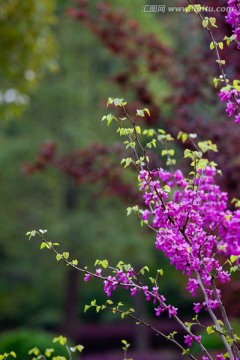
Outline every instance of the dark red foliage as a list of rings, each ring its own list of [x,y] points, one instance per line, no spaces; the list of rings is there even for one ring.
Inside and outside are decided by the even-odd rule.
[[[59,155],[57,151],[56,144],[52,142],[47,142],[42,145],[41,151],[37,154],[36,159],[32,164],[24,164],[24,170],[25,174],[32,175],[37,172],[45,170],[48,168],[54,168],[73,179],[77,187],[90,184],[94,185],[97,194],[103,196],[117,196],[128,203],[141,203],[140,194],[136,191],[134,186],[126,182],[123,177],[124,174],[119,163],[121,148],[114,146],[110,147],[102,144],[96,143],[91,144],[89,147],[77,150],[71,154]]]
[[[121,10],[115,10],[108,2],[96,1],[89,11],[90,2],[86,0],[76,0],[76,9],[72,9],[68,12],[91,31],[112,54],[123,60],[125,70],[112,76],[109,80],[113,81],[121,87],[123,95],[128,91],[135,95],[135,100],[128,107],[129,113],[134,113],[137,108],[149,108],[152,116],[146,118],[147,125],[160,127],[176,135],[180,129],[187,132],[197,132],[201,139],[211,139],[217,142],[220,152],[214,155],[214,159],[224,171],[221,183],[224,188],[233,196],[237,197],[240,192],[240,182],[237,180],[240,168],[240,162],[236,158],[238,142],[236,128],[230,119],[229,122],[224,109],[220,104],[218,96],[218,90],[213,87],[211,78],[220,76],[214,52],[209,50],[210,38],[206,29],[203,29],[200,19],[194,14],[188,14],[196,18],[194,28],[179,29],[177,24],[170,31],[181,32],[184,40],[190,36],[190,32],[197,31],[203,35],[204,44],[192,43],[191,54],[182,52],[183,43],[176,44],[174,50],[161,41],[153,34],[144,32],[139,24],[133,19],[129,19],[125,11]],[[236,50],[236,46],[232,45],[229,47],[225,46],[221,53],[222,58],[226,60],[227,65],[225,69],[229,77],[239,78],[240,70],[239,54]],[[162,80],[166,80],[171,89],[171,95],[161,103],[156,101],[156,95],[150,90],[149,81],[150,76],[157,76]],[[231,35],[231,29],[225,20],[225,13],[219,12],[212,12],[204,15],[217,17],[218,29],[213,30],[217,41],[222,41],[225,35]],[[226,7],[226,0],[219,0],[216,4],[213,0],[208,2],[208,7]],[[163,116],[162,109],[166,103],[172,107],[172,117]],[[149,73],[147,78],[143,77],[142,70],[143,63]],[[175,5],[183,6],[181,2]],[[78,14],[84,12],[84,17]]]
[[[97,1],[94,5],[95,9],[91,8],[91,12],[88,8],[88,1],[76,1],[77,8],[67,10],[69,14],[76,19],[81,21],[101,42],[103,46],[109,50],[111,54],[120,58],[124,61],[126,70],[120,73],[113,75],[110,79],[118,84],[125,92],[127,88],[135,95],[136,101],[130,107],[135,110],[140,107],[148,107],[152,115],[151,118],[146,119],[149,125],[159,123],[161,116],[161,112],[160,107],[155,104],[154,96],[149,89],[148,79],[144,79],[140,76],[142,67],[152,74],[159,74],[164,77],[170,76],[169,71],[169,64],[170,60],[173,56],[172,50],[163,42],[158,40],[156,35],[142,31],[140,24],[135,19],[129,19],[125,11],[121,10],[115,11],[105,2]]]

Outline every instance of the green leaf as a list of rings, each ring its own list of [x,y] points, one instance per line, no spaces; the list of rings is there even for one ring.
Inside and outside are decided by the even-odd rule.
[[[198,146],[201,150],[204,153],[211,150],[211,151],[218,152],[217,146],[210,141],[212,140],[207,140],[209,141],[198,142]]]
[[[61,345],[65,345],[67,341],[67,338],[62,336],[61,334],[59,337],[55,337],[53,340],[53,343],[59,342]]]
[[[45,248],[46,247],[46,243],[44,242],[42,242],[40,246],[40,248],[41,250]]]
[[[188,134],[184,132],[180,131],[179,132],[177,136],[177,139],[181,139],[181,140],[183,143],[187,140],[188,136]]]
[[[86,313],[87,312],[90,307],[91,309],[91,306],[89,305],[85,305],[84,308],[84,313]]]
[[[238,258],[238,256],[231,255],[230,258],[231,263],[234,263]]]
[[[223,49],[223,42],[219,42],[218,45],[221,50]]]
[[[214,87],[217,88],[218,84],[220,80],[221,79],[215,78],[213,79]]]
[[[141,134],[141,130],[140,126],[136,126],[135,128],[137,133],[140,134]]]
[[[168,186],[170,185],[164,185],[163,190],[166,192],[170,192],[171,190],[172,189]]]
[[[34,237],[36,235],[37,231],[35,230],[33,230],[28,232],[27,231],[26,235],[29,236],[29,240],[32,238],[30,237]]]
[[[137,116],[144,117],[144,111],[142,110],[138,110],[138,108],[136,112]]]
[[[202,22],[202,24],[204,28],[208,27],[209,19],[205,17]]]
[[[128,207],[126,210],[127,212],[127,216],[129,216],[132,212],[132,207]]]
[[[148,114],[149,118],[151,116],[150,113],[149,109],[148,108],[144,108],[144,111]]]
[[[238,266],[234,266],[230,268],[230,272],[233,273],[231,272],[236,272],[237,271],[239,267]]]
[[[116,98],[113,100],[114,105],[117,106],[121,106],[121,105],[123,102],[123,97],[122,99]]]
[[[207,332],[207,334],[211,334],[215,332],[215,331],[212,326],[207,326],[206,330]]]
[[[47,233],[47,230],[46,229],[42,230],[43,229],[39,229],[39,232],[42,234]]]
[[[225,40],[227,45],[228,46],[229,46],[232,40],[231,41],[231,37],[229,37],[225,36],[223,40]]]
[[[113,98],[109,97],[108,99],[107,106],[110,104],[114,104],[116,106],[122,106],[126,105],[126,102],[123,102],[123,99],[115,98]]]
[[[224,60],[216,60],[217,63],[223,65],[225,65],[226,61]]]
[[[213,50],[215,46],[213,40],[210,44],[210,49]]]
[[[59,261],[62,259],[62,255],[61,254],[57,254],[56,256],[56,260]]]
[[[101,262],[102,267],[106,269],[108,266],[108,259],[107,261],[106,259]]]
[[[84,346],[79,344],[80,345],[76,345],[76,349],[80,352],[82,352],[84,348]]]
[[[69,257],[69,252],[63,252],[63,254],[62,255],[65,260],[67,260]]]
[[[50,357],[55,350],[52,348],[47,348],[44,353],[46,355],[44,356]]]
[[[217,27],[216,22],[216,18],[212,17],[211,18],[210,16],[209,21],[211,25],[211,26],[216,27]]]
[[[28,355],[32,355],[32,354],[37,356],[38,355],[40,354],[40,351],[38,347],[35,347],[33,348],[28,351]]]
[[[107,121],[107,125],[108,127],[115,118],[111,113],[106,116],[102,118],[102,120],[106,119]]]
[[[124,263],[123,261],[119,261],[116,267],[120,269],[123,267]]]
[[[184,154],[184,158],[190,158],[188,157],[192,158],[193,155],[191,150],[187,149],[185,149]]]
[[[146,266],[144,266],[140,271],[141,274],[144,275],[145,271],[149,272],[149,268]]]
[[[188,349],[184,349],[182,353],[182,355],[186,355],[189,354],[190,350],[189,347]]]
[[[189,5],[185,8],[185,12],[187,12],[187,13],[192,11],[193,9],[193,5],[189,4],[191,5]]]
[[[224,216],[226,220],[226,221],[230,221],[230,220],[232,216],[233,215],[226,215]]]
[[[113,304],[113,301],[109,299],[106,301],[106,304],[111,305]]]
[[[185,322],[186,328],[187,326],[188,331],[191,331],[191,327],[193,326],[193,323],[187,322]]]
[[[125,163],[124,168],[128,167],[132,162],[132,158],[128,157],[130,158],[127,158],[125,159]]]

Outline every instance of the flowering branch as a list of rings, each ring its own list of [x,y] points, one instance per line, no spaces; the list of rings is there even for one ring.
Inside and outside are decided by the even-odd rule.
[[[220,56],[219,49],[223,49],[223,42],[216,42],[213,33],[211,29],[214,27],[217,28],[216,22],[216,18],[210,17],[203,17],[200,11],[204,11],[206,8],[198,4],[197,5],[192,2],[192,0],[187,0],[190,5],[186,8],[186,12],[193,11],[198,15],[201,20],[203,27],[207,29],[212,41],[210,45],[210,50],[214,49],[216,54],[217,62],[219,66],[220,74],[219,78],[214,78],[215,87],[217,87],[219,81],[223,81],[225,83],[225,87],[222,88],[219,94],[222,102],[227,101],[227,107],[226,111],[230,117],[236,114],[235,119],[236,123],[240,122],[240,80],[234,80],[231,86],[229,80],[226,76],[224,69],[225,60],[222,60]],[[230,7],[227,17],[227,22],[229,22],[235,30],[234,29],[234,34],[230,37],[225,36],[224,41],[225,39],[228,46],[229,46],[231,41],[235,40],[238,44],[238,49],[240,46],[240,13],[239,8],[237,2],[239,0],[229,0],[228,3]]]
[[[97,260],[95,264],[104,266],[102,268],[108,268],[113,270],[117,275],[113,277],[109,276],[103,276],[101,273],[101,269],[96,269],[95,273],[88,271],[87,268],[81,268],[77,266],[78,262],[75,260],[69,261],[69,253],[67,252],[59,253],[55,247],[59,246],[59,244],[50,242],[45,239],[44,235],[47,230],[38,230],[40,231],[33,230],[28,232],[29,239],[38,235],[41,241],[41,249],[45,248],[50,250],[55,254],[58,261],[63,261],[68,266],[70,266],[86,275],[84,279],[86,281],[93,277],[104,282],[105,286],[105,291],[108,296],[110,296],[112,291],[116,289],[119,286],[131,290],[131,294],[135,295],[137,291],[142,291],[146,297],[147,300],[153,299],[153,303],[159,302],[159,306],[155,310],[158,315],[167,310],[170,318],[174,318],[176,321],[188,335],[185,336],[187,345],[192,344],[192,341],[196,341],[205,355],[211,360],[213,359],[205,347],[200,343],[201,336],[197,336],[192,333],[191,329],[184,324],[177,315],[177,309],[171,305],[166,304],[164,295],[158,295],[158,287],[156,283],[152,291],[148,290],[148,286],[143,285],[138,278],[137,274],[134,271],[129,265],[124,265],[121,261],[115,269],[109,266],[106,260],[103,261]],[[85,305],[85,311],[92,306],[96,307],[97,311],[105,309],[120,313],[136,321],[149,328],[157,334],[162,336],[176,345],[183,351],[183,354],[188,355],[191,359],[196,360],[196,358],[190,353],[190,349],[184,348],[179,342],[174,339],[174,334],[166,335],[141,319],[132,314],[133,310],[125,312],[118,308],[111,308],[107,305],[113,303],[108,299],[106,305],[98,306],[95,300],[93,300],[90,305]],[[139,271],[142,275],[148,269],[145,267]],[[123,272],[125,268],[127,272]]]
[[[230,274],[224,270],[216,257],[218,253],[224,250],[227,254],[231,253],[230,244],[226,243],[226,235],[224,230],[231,217],[236,215],[227,211],[227,197],[214,182],[214,177],[217,171],[215,164],[204,158],[203,154],[209,151],[217,151],[217,147],[210,141],[194,143],[195,134],[191,135],[191,142],[194,146],[195,151],[186,149],[183,157],[191,159],[194,171],[190,172],[192,179],[185,179],[180,169],[172,173],[161,169],[150,170],[145,151],[146,147],[156,147],[156,142],[165,140],[172,141],[173,137],[159,129],[160,136],[155,130],[142,130],[125,110],[126,103],[121,99],[109,99],[107,103],[122,107],[124,113],[128,117],[118,119],[113,117],[119,125],[121,119],[130,121],[132,128],[123,128],[122,123],[118,131],[121,136],[127,136],[130,141],[124,142],[127,147],[132,147],[138,163],[141,158],[143,160],[139,171],[140,187],[144,192],[145,203],[149,209],[139,211],[143,220],[148,226],[149,218],[153,217],[151,228],[156,229],[156,248],[162,250],[171,261],[171,265],[176,265],[177,270],[181,270],[189,276],[194,272],[196,275],[196,279],[189,278],[189,282],[187,288],[194,297],[197,287],[201,288],[205,301],[201,304],[195,304],[194,310],[197,314],[203,307],[208,311],[227,351],[230,359],[234,360],[234,354],[239,357],[239,351],[235,344],[236,338],[231,330],[224,307],[220,299],[220,290],[215,288],[215,291],[211,290],[212,282],[214,277],[224,283],[230,280]],[[215,315],[214,311],[219,305],[226,330],[222,329],[220,321]],[[145,149],[138,138],[143,134],[154,138],[147,143]],[[213,229],[217,230],[221,233],[222,239],[219,243],[216,235],[212,235]],[[174,149],[166,150],[162,150],[162,155],[174,155]],[[122,161],[127,167],[135,161],[129,158]],[[138,110],[136,116],[144,116],[148,109]],[[180,132],[178,138],[186,142],[187,134]],[[171,191],[173,200],[168,199]],[[239,245],[236,253],[240,253]],[[138,149],[142,154],[138,155]],[[212,275],[215,268],[216,273]]]

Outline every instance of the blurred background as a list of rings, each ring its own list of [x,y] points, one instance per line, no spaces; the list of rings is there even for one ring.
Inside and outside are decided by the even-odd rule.
[[[60,243],[62,249],[73,254],[81,266],[92,267],[96,259],[107,258],[113,266],[120,260],[131,263],[138,269],[147,264],[153,277],[157,269],[162,268],[167,275],[161,279],[161,290],[168,302],[180,308],[181,316],[187,320],[192,317],[191,298],[185,291],[186,279],[169,267],[168,262],[154,247],[154,235],[141,228],[134,216],[126,217],[126,207],[142,203],[141,196],[136,189],[134,169],[123,172],[120,163],[125,150],[118,142],[114,127],[107,128],[99,121],[107,113],[106,104],[108,96],[127,99],[129,112],[148,107],[152,115],[143,126],[163,129],[176,135],[179,130],[198,133],[201,139],[210,139],[218,145],[220,151],[212,157],[224,171],[218,183],[234,197],[239,197],[239,180],[240,158],[238,148],[238,134],[232,120],[227,121],[224,107],[220,103],[211,78],[219,76],[214,55],[209,49],[210,41],[196,15],[168,11],[166,6],[185,6],[182,1],[147,1],[54,0],[0,0],[0,117],[1,165],[0,188],[0,261],[0,352],[13,350],[22,355],[25,350],[37,345],[46,347],[53,334],[63,334],[73,341],[85,345],[82,359],[122,359],[121,338],[131,343],[130,355],[136,359],[178,359],[174,349],[146,330],[108,312],[83,314],[84,305],[95,299],[101,304],[106,301],[101,284],[94,280],[85,284],[81,275],[56,261],[50,252],[39,250],[39,243],[33,239],[30,243],[25,235],[31,229],[48,229],[47,240]],[[176,325],[164,317],[156,320],[153,309],[140,297],[131,299],[119,290],[113,297],[135,308],[138,315],[169,334]],[[229,77],[239,78],[239,55],[233,45],[222,50],[222,56],[227,61],[226,71]],[[234,282],[225,297],[233,318],[239,316],[239,306],[235,299],[240,285]],[[219,40],[232,32],[225,23],[224,13],[214,13],[219,25],[217,36]],[[158,151],[152,155],[153,166],[162,166],[161,160]],[[177,151],[180,164],[183,145],[179,144]],[[165,12],[159,11],[157,5],[166,5]],[[215,1],[208,1],[208,6],[216,6]],[[220,0],[218,6],[225,5],[225,1]]]

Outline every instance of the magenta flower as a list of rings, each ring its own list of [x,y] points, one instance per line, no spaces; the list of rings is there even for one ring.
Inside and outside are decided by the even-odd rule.
[[[193,309],[197,315],[201,310],[202,308],[202,305],[198,302],[199,303],[194,303],[194,308]]]
[[[225,356],[224,358],[223,354],[220,354],[215,357],[219,360],[225,360]]]
[[[219,94],[219,96],[222,102],[224,102],[228,100],[230,100],[230,99],[232,95],[231,91],[223,90],[221,90]]]
[[[169,317],[170,319],[172,316],[176,316],[177,314],[177,310],[179,310],[175,307],[171,305],[169,305],[167,306]]]
[[[157,306],[159,307],[155,308],[156,316],[160,316],[166,309],[162,306]]]
[[[85,274],[84,279],[85,282],[88,282],[92,276],[89,274]]]
[[[239,123],[240,121],[240,111],[237,116],[236,114],[235,121],[235,123]]]
[[[199,284],[198,281],[199,280],[193,279],[190,278],[188,282],[188,284],[186,288],[192,295],[193,296],[195,296],[196,295],[196,291],[198,287]]]
[[[131,288],[130,292],[131,290],[131,296],[135,296],[137,292],[137,287],[133,287],[135,288]]]
[[[228,101],[227,103],[226,112],[228,113],[229,117],[232,117],[236,110],[236,106],[235,105],[232,101]]]
[[[194,335],[190,336],[192,335],[186,335],[184,337],[185,339],[184,343],[185,343],[190,347],[192,346],[192,342],[195,340],[199,345],[201,342],[201,335],[198,336]]]
[[[193,338],[193,337],[189,335],[185,335],[184,337],[185,339],[184,343],[186,343],[188,347],[191,347],[192,346]]]

